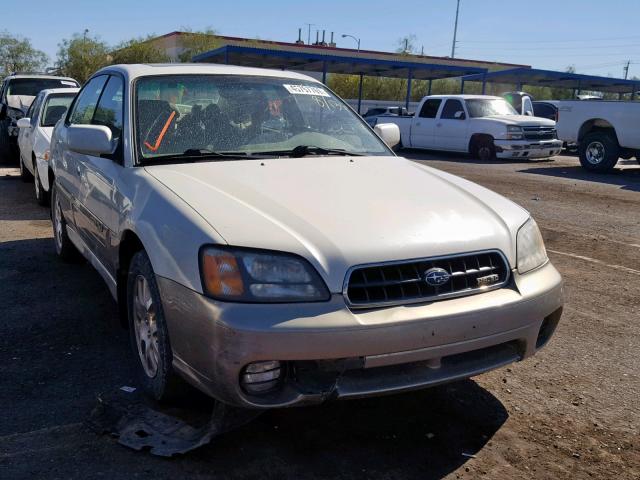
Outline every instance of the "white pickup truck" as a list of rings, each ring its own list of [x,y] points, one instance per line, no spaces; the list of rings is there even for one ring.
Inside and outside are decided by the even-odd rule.
[[[594,101],[574,100],[553,102],[558,108],[558,121],[557,125],[558,137],[567,144],[578,144],[580,163],[587,170],[602,172],[609,171],[617,164],[619,157],[627,159],[635,156],[637,160],[640,155],[640,131],[637,126],[640,119],[640,103],[636,102],[610,101]]]
[[[445,95],[424,97],[413,116],[391,116],[380,118],[379,123],[396,123],[401,131],[401,147],[430,149],[469,153],[473,156],[482,160],[488,160],[495,157],[504,158],[546,158],[559,154],[563,143],[557,140],[555,122],[548,119],[519,115],[510,104],[500,97],[481,95]]]

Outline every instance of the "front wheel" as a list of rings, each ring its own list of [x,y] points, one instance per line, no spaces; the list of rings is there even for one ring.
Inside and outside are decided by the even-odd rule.
[[[492,139],[486,138],[481,138],[473,141],[470,151],[472,157],[484,162],[494,160],[496,157],[496,153],[495,146]]]
[[[175,400],[185,391],[186,385],[176,374],[172,365],[172,354],[167,327],[163,311],[160,294],[153,269],[150,261],[145,251],[141,250],[134,255],[130,264],[127,280],[127,304],[131,345],[135,359],[135,366],[144,391],[153,398],[160,401],[165,400]]]
[[[37,164],[34,161],[34,187],[36,200],[39,205],[43,206],[47,206],[49,201],[48,194],[44,189],[40,180]]]
[[[585,136],[579,144],[579,157],[582,167],[588,170],[596,172],[606,172],[612,170],[619,160],[620,148],[615,138],[610,134],[606,132],[593,132]]]
[[[33,178],[32,174],[28,171],[23,162],[22,158],[19,159],[20,176],[21,180],[26,183],[30,182]]]

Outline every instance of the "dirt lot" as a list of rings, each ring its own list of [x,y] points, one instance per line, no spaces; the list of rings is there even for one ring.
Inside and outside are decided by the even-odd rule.
[[[215,440],[212,444],[183,457],[167,460],[128,450],[110,438],[96,436],[83,425],[100,392],[133,383],[126,333],[118,326],[115,307],[103,282],[88,265],[65,265],[54,256],[48,212],[35,204],[31,185],[20,182],[15,169],[0,169],[0,478],[297,478],[432,478],[553,479],[557,478],[640,479],[640,168],[634,161],[622,163],[612,175],[595,175],[584,172],[573,157],[558,157],[554,162],[484,163],[438,154],[404,152],[406,156],[465,177],[506,195],[531,211],[542,228],[551,259],[565,277],[567,294],[565,313],[553,341],[533,359],[467,381],[412,394],[266,413],[246,426]]]

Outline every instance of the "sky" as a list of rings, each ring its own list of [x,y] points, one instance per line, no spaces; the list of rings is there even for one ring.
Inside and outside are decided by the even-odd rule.
[[[184,0],[112,0],[105,2],[71,0],[57,1],[31,0],[27,1],[3,0],[10,8],[1,8],[0,29],[29,38],[35,47],[47,53],[53,64],[60,41],[86,29],[110,44],[150,34],[162,34],[187,28],[198,30],[210,28],[223,35],[282,41],[296,41],[299,28],[303,28],[303,39],[307,38],[307,24],[312,23],[313,39],[317,29],[335,32],[338,47],[355,48],[354,39],[340,37],[344,33],[361,38],[361,49],[391,51],[398,47],[398,39],[413,34],[418,51],[423,47],[426,55],[449,56],[451,52],[456,0],[368,0],[280,1],[276,0],[227,2]],[[629,76],[640,76],[640,0],[539,0],[524,2],[509,0],[461,0],[455,57],[531,65],[538,68],[564,70],[571,64],[581,73],[622,77],[624,64],[630,59]]]

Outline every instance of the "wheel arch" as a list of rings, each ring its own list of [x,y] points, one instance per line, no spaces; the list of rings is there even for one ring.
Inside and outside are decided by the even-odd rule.
[[[118,309],[120,322],[123,327],[128,327],[127,298],[127,279],[129,267],[132,258],[137,252],[145,249],[141,239],[133,230],[127,229],[123,231],[118,247],[118,264],[116,274],[116,282]]]
[[[602,118],[594,118],[586,121],[582,124],[578,132],[578,143],[580,143],[584,138],[587,135],[594,132],[604,132],[612,134],[616,141],[619,143],[617,133],[613,125],[608,121]]]
[[[477,143],[482,140],[487,140],[493,142],[495,141],[495,139],[492,135],[484,133],[475,133],[471,135],[468,146],[468,149],[467,149],[470,154],[474,154],[474,148]]]

